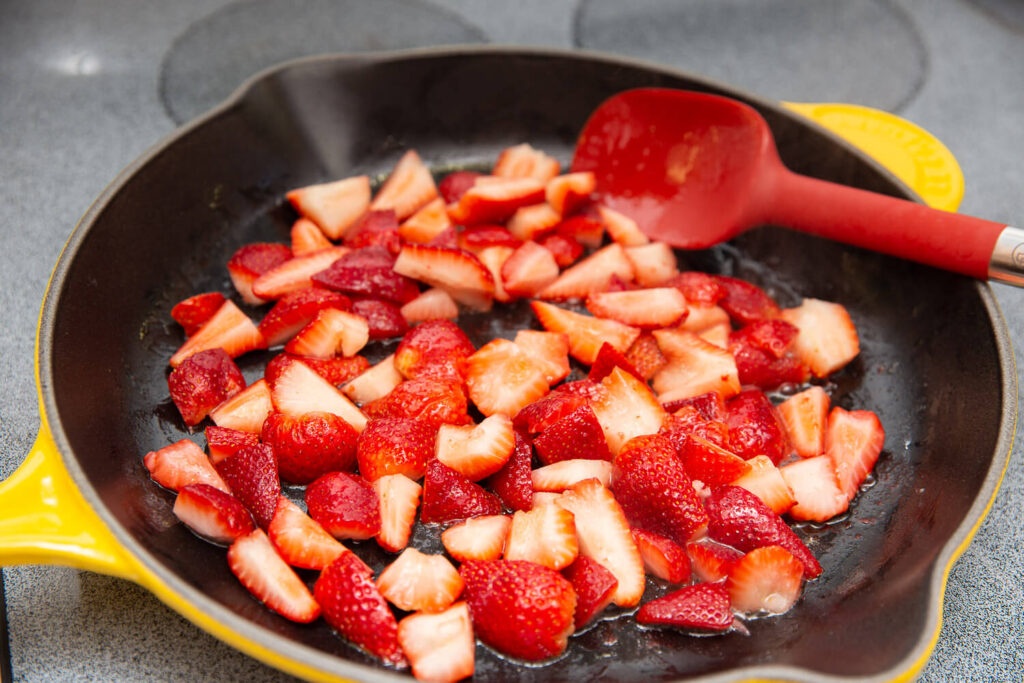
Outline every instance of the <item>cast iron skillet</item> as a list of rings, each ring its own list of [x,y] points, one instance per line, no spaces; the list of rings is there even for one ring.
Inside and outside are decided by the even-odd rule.
[[[895,195],[910,196],[897,180],[837,139],[776,105],[694,76],[644,63],[579,52],[461,49],[302,60],[261,75],[224,106],[182,130],[122,175],[90,210],[64,250],[44,305],[38,351],[43,401],[57,445],[80,489],[125,548],[186,601],[261,647],[330,675],[376,681],[395,676],[333,634],[324,623],[296,626],[258,605],[228,571],[223,550],[195,539],[171,514],[172,496],[151,482],[140,457],[185,435],[166,388],[167,360],[183,337],[168,315],[173,303],[201,290],[231,291],[223,265],[236,247],[251,240],[285,240],[294,214],[281,201],[289,188],[360,173],[383,174],[411,146],[437,169],[490,164],[502,147],[525,140],[568,161],[576,134],[589,112],[605,97],[624,88],[653,86],[686,88],[734,96],[758,108],[772,126],[783,159],[794,171]],[[834,300],[847,306],[862,336],[862,355],[834,379],[837,405],[877,410],[888,434],[872,485],[838,523],[800,531],[826,570],[788,615],[750,622],[750,634],[698,639],[669,631],[638,629],[629,618],[604,622],[572,640],[566,656],[542,668],[522,668],[478,647],[476,680],[664,680],[702,676],[715,681],[754,678],[821,680],[839,676],[881,681],[916,671],[929,655],[937,631],[947,567],[987,507],[1007,457],[1015,407],[1008,336],[987,284],[775,228],[762,228],[712,251],[679,254],[684,266],[745,277],[767,288],[785,306],[808,296]],[[535,324],[526,307],[515,307],[488,318],[465,319],[477,342]],[[241,360],[249,380],[259,375],[267,354]],[[379,568],[382,558],[371,543],[358,546]]]

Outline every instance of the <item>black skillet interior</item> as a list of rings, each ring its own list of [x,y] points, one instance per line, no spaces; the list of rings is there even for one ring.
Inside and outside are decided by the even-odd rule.
[[[579,55],[498,51],[304,61],[259,80],[240,100],[185,132],[139,167],[93,214],[73,241],[53,287],[58,296],[47,308],[41,358],[52,426],[67,443],[84,492],[98,504],[127,548],[195,591],[200,608],[223,605],[229,626],[256,625],[258,641],[281,652],[299,642],[329,657],[314,657],[319,667],[361,679],[382,671],[323,624],[301,627],[276,616],[253,600],[228,571],[223,550],[196,539],[171,515],[172,495],[150,482],[140,456],[186,435],[166,392],[167,359],[183,338],[168,316],[172,304],[198,291],[232,291],[223,265],[236,247],[251,240],[286,241],[293,214],[281,201],[289,188],[360,173],[384,174],[404,149],[415,148],[436,169],[489,164],[502,147],[525,140],[569,160],[574,139],[589,112],[608,95],[630,87],[659,86],[714,91],[748,100],[768,118],[784,162],[795,171],[892,194],[903,192],[889,176],[797,117],[709,82],[633,64]],[[993,328],[976,283],[965,278],[773,228],[761,228],[712,251],[679,254],[685,266],[736,275],[762,285],[785,306],[810,296],[838,301],[848,307],[861,334],[863,353],[833,381],[836,404],[878,411],[888,435],[873,484],[838,523],[800,531],[826,570],[787,616],[750,622],[751,634],[704,638],[638,628],[628,617],[600,623],[572,640],[566,656],[542,668],[524,668],[478,648],[477,680],[664,680],[774,664],[809,669],[805,675],[874,676],[900,673],[909,654],[923,655],[941,600],[931,580],[934,562],[976,498],[989,471],[1000,426],[1002,378]],[[536,324],[526,307],[516,307],[467,321],[478,343]],[[258,377],[269,354],[241,360],[248,379]],[[379,568],[382,558],[370,544],[357,545]],[[416,538],[434,548],[436,534],[420,532]],[[665,590],[651,582],[648,596]]]

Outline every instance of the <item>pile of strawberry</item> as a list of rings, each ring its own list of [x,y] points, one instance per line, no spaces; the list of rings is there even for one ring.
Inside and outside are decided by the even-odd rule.
[[[784,310],[761,289],[740,279],[679,270],[671,248],[648,240],[631,219],[591,201],[595,180],[590,173],[560,174],[558,161],[524,144],[504,151],[490,175],[459,171],[436,183],[416,152],[408,151],[374,196],[367,176],[294,190],[287,197],[299,214],[288,244],[249,244],[239,249],[227,265],[238,295],[248,305],[272,304],[257,326],[235,302],[214,291],[188,298],[171,311],[189,338],[170,359],[169,392],[188,428],[212,421],[205,429],[208,453],[187,438],[144,456],[153,480],[177,493],[173,512],[198,535],[226,546],[230,568],[253,595],[283,617],[305,623],[323,617],[343,638],[389,665],[411,668],[420,679],[457,680],[473,674],[476,639],[504,655],[533,662],[562,654],[570,636],[601,616],[631,619],[651,575],[674,588],[635,611],[637,622],[703,632],[744,630],[738,616],[786,612],[823,568],[784,519],[825,521],[845,511],[880,454],[885,435],[875,414],[833,407],[820,379],[842,368],[860,352],[857,334],[842,305],[811,299]],[[453,321],[464,308],[480,311],[519,298],[529,299],[539,326],[477,347]],[[232,359],[251,350],[283,346],[260,379],[248,385]],[[341,540],[372,540],[396,557],[378,576]],[[418,519],[439,534],[447,554],[426,554],[408,545]],[[401,338],[393,354],[373,366],[359,353],[375,340]],[[282,494],[281,482],[305,486],[305,510]],[[311,591],[306,580],[295,569],[319,572]],[[764,392],[781,388],[786,399],[776,405]]]

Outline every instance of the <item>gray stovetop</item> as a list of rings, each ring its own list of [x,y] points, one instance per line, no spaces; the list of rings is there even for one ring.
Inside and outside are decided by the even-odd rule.
[[[1015,0],[638,0],[520,0],[511,4],[473,0],[317,0],[266,2],[207,0],[4,0],[0,2],[0,284],[0,474],[8,476],[27,453],[39,425],[32,356],[36,319],[48,276],[68,234],[93,199],[124,166],[180,123],[225,96],[237,82],[262,66],[306,53],[476,42],[591,48],[652,59],[724,80],[771,98],[799,101],[848,101],[889,109],[921,125],[944,141],[960,161],[968,183],[961,211],[1019,225],[1024,216],[1024,4]],[[5,569],[12,672],[15,680],[230,680],[267,681],[285,678],[199,631],[133,583],[63,568],[30,566]],[[943,629],[922,680],[1024,680],[1024,555],[1022,439],[1019,433],[1007,474],[989,516],[951,574],[946,595]],[[1024,290],[993,285],[1018,349],[1024,348]]]

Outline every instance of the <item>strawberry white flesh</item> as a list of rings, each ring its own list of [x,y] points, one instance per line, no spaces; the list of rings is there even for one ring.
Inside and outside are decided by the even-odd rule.
[[[291,259],[263,274],[254,281],[252,287],[254,294],[264,299],[278,299],[288,293],[313,286],[311,276],[326,269],[335,261],[350,251],[348,247],[336,246]]]
[[[381,528],[376,538],[379,545],[388,552],[398,552],[406,547],[411,535],[422,490],[420,485],[402,474],[384,475],[372,482],[372,486],[378,494],[380,506]]]
[[[433,320],[439,320],[443,319],[454,320],[458,315],[458,307],[456,302],[445,290],[438,288],[432,288],[425,291],[416,298],[401,307],[401,315],[411,324]]]
[[[403,651],[410,662],[413,674],[418,680],[450,683],[472,676],[474,672],[476,647],[469,610],[466,602],[460,602],[439,613],[418,613],[407,616],[398,623],[397,637]]]
[[[190,484],[205,483],[227,493],[231,493],[230,489],[213,467],[204,451],[189,439],[182,439],[177,442],[146,454],[142,460],[154,481],[166,488],[177,491]]]
[[[567,335],[560,333],[524,329],[517,332],[513,342],[529,355],[543,370],[547,382],[551,387],[566,378],[571,370],[569,362],[569,343]]]
[[[602,344],[606,342],[610,344],[621,353],[625,353],[640,334],[642,330],[618,322],[577,313],[540,301],[532,301],[531,306],[540,323],[547,331],[565,334],[569,343],[569,354],[578,360],[588,365],[592,365]]]
[[[273,409],[271,394],[269,387],[264,379],[260,379],[242,391],[227,399],[210,412],[210,419],[218,426],[256,434],[260,432],[264,422]]]
[[[783,514],[793,506],[796,501],[782,474],[768,456],[760,455],[746,461],[750,466],[748,473],[733,481],[734,485],[740,486],[755,494],[777,514]]]
[[[677,324],[687,315],[688,309],[685,298],[678,289],[669,287],[615,292],[600,292],[589,295],[586,301],[587,309],[597,317],[612,319],[627,325],[648,329],[666,327]]]
[[[833,462],[825,455],[800,460],[783,466],[779,470],[795,500],[795,504],[787,512],[793,520],[824,522],[847,510],[849,503],[849,499],[839,485]]]
[[[407,219],[399,227],[399,235],[403,241],[418,244],[426,244],[453,225],[448,215],[443,198],[438,197],[423,206]]]
[[[688,315],[678,328],[690,332],[699,333],[712,328],[724,325],[731,329],[729,314],[721,306],[688,302]]]
[[[700,338],[716,347],[727,350],[729,337],[732,327],[727,323],[719,323],[703,330],[697,333]]]
[[[643,245],[626,247],[624,251],[627,258],[633,266],[637,284],[643,287],[658,287],[679,273],[676,256],[671,247],[661,241]]]
[[[573,172],[550,179],[545,186],[545,197],[547,202],[560,216],[570,213],[594,192],[596,188],[596,178],[594,174],[589,172]]]
[[[335,357],[338,353],[349,358],[363,348],[369,340],[369,328],[366,320],[360,316],[333,308],[319,310],[314,319],[295,335],[284,348],[287,352],[296,355],[325,359]]]
[[[557,176],[560,170],[560,166],[557,160],[543,152],[534,148],[526,143],[507,148],[500,154],[492,172],[494,176],[505,178],[530,178],[545,183]]]
[[[832,462],[836,472],[838,484],[849,500],[856,495],[858,489],[874,466],[884,445],[885,432],[876,414],[869,411],[848,411],[835,406],[829,415],[825,436],[825,454]]]
[[[607,232],[613,241],[625,247],[634,247],[648,244],[650,240],[639,228],[635,220],[619,212],[607,207],[600,206],[598,212]]]
[[[402,249],[394,265],[395,272],[445,290],[457,301],[478,310],[485,310],[489,308],[494,291],[494,278],[476,256],[465,250],[417,245],[406,245]]]
[[[513,247],[497,245],[481,249],[477,255],[480,261],[488,270],[494,283],[494,291],[493,298],[497,301],[506,303],[512,301],[514,297],[505,291],[502,280],[501,271],[505,263],[515,251]]]
[[[332,244],[318,226],[310,219],[303,217],[296,220],[290,231],[291,245],[293,256],[301,256],[330,247]]]
[[[631,282],[635,275],[633,265],[626,256],[621,244],[613,243],[595,252],[562,272],[559,278],[536,294],[539,298],[547,300],[583,299],[592,293],[605,291],[614,276],[625,282]]]
[[[414,150],[409,150],[401,158],[372,201],[370,208],[374,210],[394,210],[396,218],[400,221],[412,215],[418,210],[439,196],[429,169]]]
[[[485,418],[479,425],[469,426],[441,425],[437,434],[435,455],[440,462],[465,476],[472,481],[476,481],[495,473],[507,462],[515,446],[515,436],[511,419],[505,414],[497,413]]]
[[[504,560],[524,560],[533,562],[557,571],[569,566],[578,556],[578,544],[573,514],[567,510],[556,505],[539,506],[529,511],[515,511],[504,550]]]
[[[269,539],[283,560],[290,566],[308,569],[321,570],[349,550],[324,530],[321,526],[287,498],[280,496],[273,517],[267,531]]]
[[[781,546],[768,546],[751,551],[733,565],[726,582],[733,609],[753,615],[761,611],[775,614],[782,614],[789,610],[799,597],[803,574],[803,564]]]
[[[611,479],[612,463],[604,460],[582,459],[567,459],[535,469],[531,473],[534,492],[551,492],[560,493],[582,481],[593,478],[598,480],[603,486],[608,486]]]
[[[366,424],[366,416],[344,395],[328,382],[306,365],[298,361],[293,361],[286,366],[278,376],[271,390],[274,407],[280,412],[297,417],[310,412],[327,412],[337,415],[347,422],[358,432],[362,432]]]
[[[496,339],[481,347],[467,359],[466,386],[469,397],[483,414],[489,416],[500,413],[506,416],[514,416],[524,407],[548,393],[549,389],[545,367],[514,343],[504,339]]]
[[[511,523],[511,517],[504,515],[486,515],[468,519],[445,530],[441,535],[442,542],[447,552],[458,562],[464,562],[468,560],[495,560],[502,556]]]
[[[532,241],[524,241],[503,264],[501,270],[501,278],[504,290],[512,297],[527,297],[532,296],[558,278],[559,269],[552,253],[547,249]]]
[[[679,329],[665,329],[652,332],[668,362],[652,379],[652,386],[662,402],[696,396],[713,390],[726,399],[739,392],[740,384],[735,359],[727,350],[714,345],[692,333]]]
[[[467,226],[488,223],[502,222],[511,216],[520,208],[536,204],[543,200],[544,186],[542,182],[532,178],[507,178],[492,177],[480,177],[472,187],[463,194],[456,204],[448,206],[449,217],[455,222]]]
[[[813,386],[787,399],[776,407],[777,412],[784,425],[796,452],[800,457],[805,458],[821,455],[825,450],[825,428],[827,423],[830,400],[824,389],[819,386]]]
[[[782,310],[781,318],[799,328],[799,332],[791,347],[793,351],[811,370],[815,377],[824,377],[842,368],[859,354],[859,338],[847,309],[840,304],[814,299],[804,299],[800,307]]]
[[[342,388],[343,393],[359,405],[364,405],[387,395],[405,379],[394,365],[394,354],[391,354],[378,363],[347,383]]]
[[[591,402],[591,406],[600,424],[612,455],[616,455],[625,443],[636,436],[657,433],[665,419],[666,413],[647,385],[619,367],[615,367],[600,383],[604,390],[598,398]]]
[[[462,592],[464,585],[460,574],[443,555],[431,555],[425,554],[414,548],[408,547],[389,565],[383,571],[378,578],[376,584],[379,591],[386,599],[400,609],[407,611],[426,611],[435,612],[447,608]]]
[[[257,326],[231,300],[224,302],[214,315],[172,355],[169,362],[172,367],[176,368],[190,356],[201,351],[221,347],[232,359],[252,350],[266,348],[267,344]]]
[[[227,556],[230,569],[251,594],[281,616],[300,623],[310,623],[320,616],[320,606],[313,598],[305,584],[279,555],[262,529],[256,529],[251,533],[236,540],[228,550]]]
[[[561,215],[547,203],[541,203],[522,207],[516,210],[507,223],[507,228],[514,237],[524,241],[529,241],[557,226],[561,220]]]
[[[369,178],[365,176],[358,176],[333,182],[308,186],[287,192],[287,198],[298,212],[314,221],[330,239],[337,240],[343,237],[348,229],[369,209],[371,194]]]
[[[193,484],[181,488],[173,507],[174,514],[195,533],[217,544],[228,545],[240,536],[247,534],[255,528],[251,515],[237,498],[221,490],[205,484]]]

